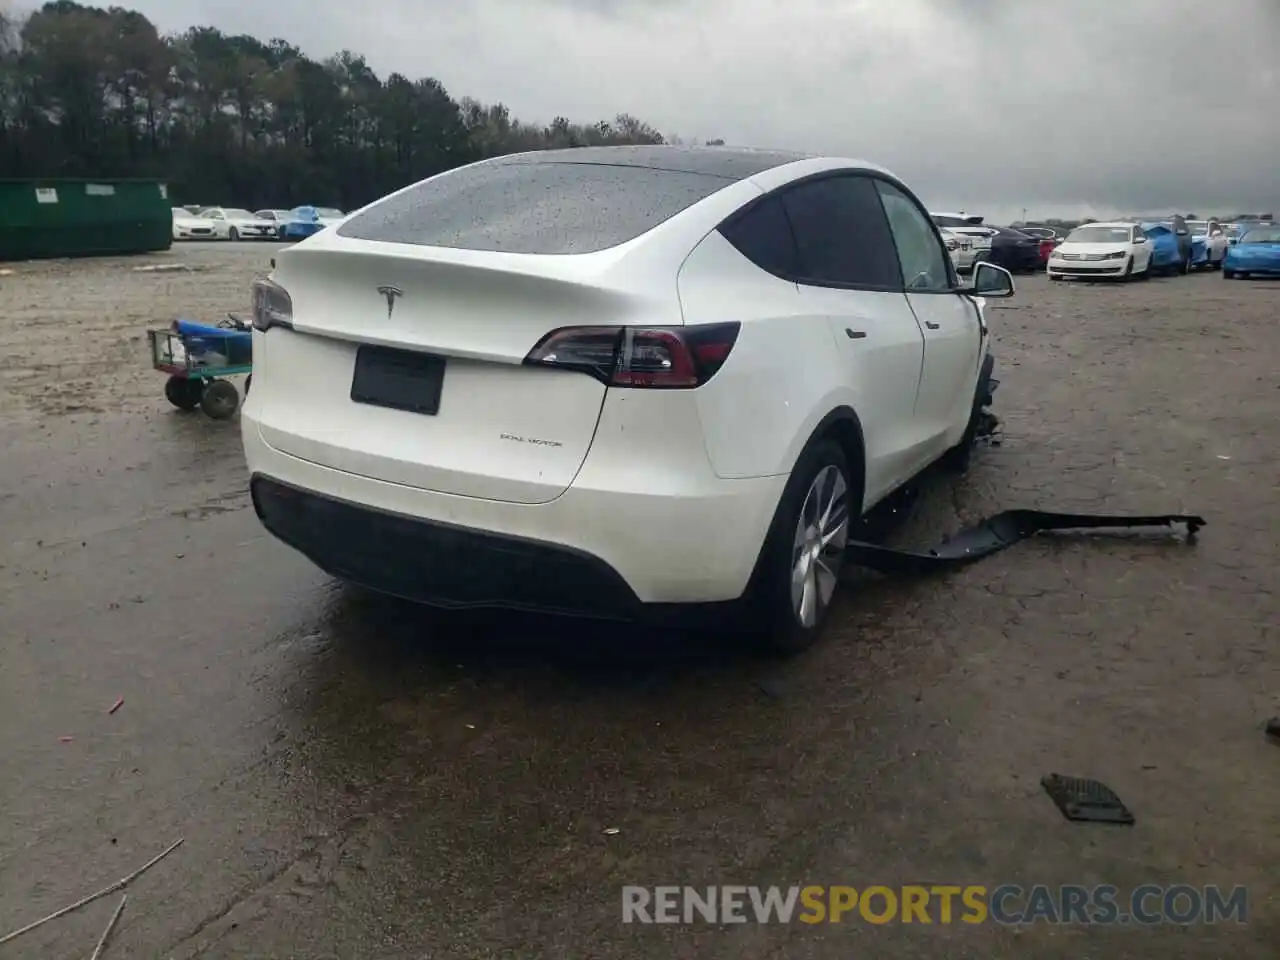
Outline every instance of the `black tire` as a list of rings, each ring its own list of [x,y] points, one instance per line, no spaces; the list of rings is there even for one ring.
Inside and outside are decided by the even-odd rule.
[[[228,419],[234,415],[239,406],[239,395],[234,386],[230,382],[222,380],[212,380],[206,386],[200,402],[201,408],[206,415],[215,420],[223,420]]]
[[[1229,280],[1234,279],[1236,275],[1235,271],[1229,270],[1224,267],[1222,271],[1222,275],[1224,279]]]
[[[244,388],[244,394],[246,398],[249,394],[250,388],[251,386],[252,376],[251,374],[246,377]]]
[[[239,241],[240,235],[237,229],[234,226],[229,228],[228,239],[233,242]]]
[[[1182,275],[1188,275],[1191,268],[1191,256],[1188,252],[1179,264],[1179,273]]]
[[[1134,280],[1138,276],[1133,273],[1134,259],[1131,255],[1127,260],[1125,269],[1120,278],[1122,281],[1126,282]]]
[[[747,628],[756,644],[764,651],[776,655],[794,655],[812,646],[820,637],[835,596],[843,560],[842,552],[827,558],[835,576],[835,585],[811,624],[805,625],[797,614],[792,592],[792,573],[797,557],[796,539],[802,511],[814,503],[808,499],[813,485],[828,467],[834,467],[845,486],[844,502],[847,527],[852,525],[852,518],[860,513],[861,491],[861,469],[854,477],[841,445],[825,438],[811,444],[800,457],[786,485],[763,548],[752,591],[752,622]]]
[[[185,412],[190,412],[194,410],[200,405],[204,386],[202,381],[196,378],[189,378],[172,375],[166,381],[164,390],[166,399],[176,408]]]
[[[1235,277],[1242,280],[1247,280],[1249,276],[1248,272],[1240,271],[1235,274]]]

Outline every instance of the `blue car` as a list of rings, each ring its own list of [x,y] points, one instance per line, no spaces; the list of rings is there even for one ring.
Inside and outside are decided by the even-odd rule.
[[[1253,226],[1242,235],[1237,243],[1229,247],[1223,262],[1223,277],[1229,279],[1237,277],[1264,276],[1280,277],[1280,226]]]
[[[1180,270],[1183,259],[1177,236],[1172,224],[1148,222],[1140,225],[1152,246],[1151,262],[1150,273],[1164,273]]]
[[[312,235],[344,218],[342,211],[336,209],[303,205],[292,209],[278,228],[279,238],[286,240],[300,240]]]

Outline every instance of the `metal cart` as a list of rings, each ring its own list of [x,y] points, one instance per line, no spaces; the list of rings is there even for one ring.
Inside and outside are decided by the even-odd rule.
[[[149,330],[147,334],[154,368],[169,375],[165,385],[165,396],[172,405],[183,411],[192,411],[198,407],[211,418],[221,420],[231,418],[239,407],[240,397],[234,385],[223,377],[248,374],[244,387],[247,396],[252,378],[252,334],[249,324],[232,314],[228,314],[228,319],[214,325],[178,319],[167,328]]]

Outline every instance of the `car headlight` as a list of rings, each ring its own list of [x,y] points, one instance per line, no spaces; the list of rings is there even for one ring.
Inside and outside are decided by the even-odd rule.
[[[1127,251],[1117,251],[1106,255],[1105,259],[1111,260],[1120,259],[1124,259],[1127,255]]]

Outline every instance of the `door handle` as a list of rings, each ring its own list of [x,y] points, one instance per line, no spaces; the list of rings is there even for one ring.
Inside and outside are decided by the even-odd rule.
[[[867,335],[865,331],[855,331],[850,328],[846,328],[845,333],[851,339],[865,339]]]
[[[926,320],[925,325],[928,329],[935,330],[940,329],[940,324],[936,322]]]

